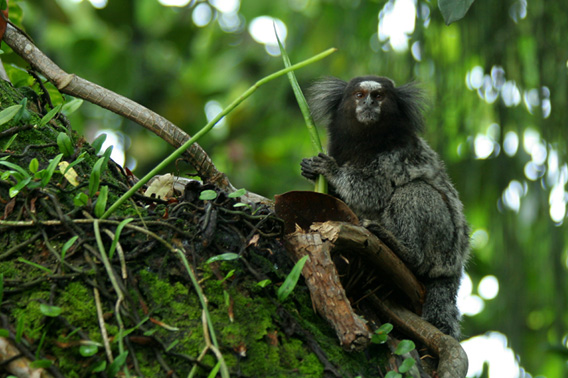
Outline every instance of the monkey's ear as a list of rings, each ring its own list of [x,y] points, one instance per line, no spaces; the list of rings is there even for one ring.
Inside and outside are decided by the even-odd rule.
[[[330,122],[333,115],[336,111],[342,99],[348,83],[335,77],[327,77],[315,82],[307,91],[308,97],[308,102],[312,116],[316,122],[326,125]]]
[[[419,132],[423,131],[424,125],[424,118],[423,113],[427,106],[427,102],[424,91],[417,83],[412,82],[395,88],[396,98],[403,116],[407,119],[409,127],[413,129],[415,132]]]

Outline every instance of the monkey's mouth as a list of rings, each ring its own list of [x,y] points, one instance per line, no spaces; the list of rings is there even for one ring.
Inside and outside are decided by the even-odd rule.
[[[357,119],[360,123],[367,124],[377,122],[379,119],[379,112],[373,109],[358,109],[356,115]]]

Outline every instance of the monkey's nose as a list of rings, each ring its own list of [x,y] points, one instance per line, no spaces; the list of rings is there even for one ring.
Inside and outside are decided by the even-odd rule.
[[[370,95],[368,95],[365,99],[364,103],[366,104],[364,105],[374,105],[375,102],[374,101],[372,96]]]

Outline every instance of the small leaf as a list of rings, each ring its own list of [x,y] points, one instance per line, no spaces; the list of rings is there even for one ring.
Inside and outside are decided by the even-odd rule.
[[[30,172],[34,174],[36,173],[39,167],[39,162],[37,158],[33,158],[30,162],[28,167]]]
[[[22,107],[22,105],[13,105],[1,111],[0,112],[0,125],[2,125],[8,122],[13,119],[15,115],[19,112]]]
[[[10,333],[8,329],[2,329],[4,328],[0,329],[0,337],[6,337],[6,338],[10,336]]]
[[[257,283],[256,285],[261,287],[264,288],[273,282],[269,279],[264,279],[266,280],[263,280]]]
[[[448,25],[463,18],[469,9],[472,4],[473,4],[474,0],[438,0],[438,6],[441,12],[445,22],[447,26]]]
[[[14,141],[18,135],[18,133],[16,133],[5,143],[2,149],[2,151],[6,151],[11,145]]]
[[[217,198],[218,193],[213,190],[205,190],[201,192],[199,198],[201,200],[212,200],[216,198]]]
[[[100,183],[100,178],[102,174],[103,168],[102,168],[104,161],[104,157],[100,157],[94,165],[90,176],[89,185],[89,196],[91,199],[98,190]]]
[[[0,161],[0,165],[3,165],[9,168],[18,172],[21,176],[18,177],[18,179],[22,179],[30,176],[25,170],[25,169],[16,164],[6,161]]]
[[[21,119],[25,122],[27,122],[30,118],[30,114],[28,110],[27,109],[27,99],[25,96],[20,102],[21,108],[18,112],[14,118],[14,123],[18,123]]]
[[[32,177],[30,176],[19,182],[14,186],[9,189],[9,194],[10,198],[12,198],[16,196],[20,191],[30,183]]]
[[[235,198],[243,196],[245,193],[246,195],[246,190],[243,188],[237,190],[236,191],[229,194],[228,195],[227,197],[230,198]]]
[[[217,261],[227,261],[234,260],[239,258],[239,255],[235,253],[226,253],[218,255],[217,255],[210,258],[206,261],[206,265],[207,264]]]
[[[277,295],[279,300],[283,301],[291,294],[295,287],[297,283],[300,276],[302,270],[305,264],[309,257],[310,256],[306,255],[299,260],[292,269],[288,275],[283,283],[278,290]]]
[[[392,331],[393,327],[393,325],[389,323],[384,323],[380,328],[376,330],[372,336],[371,341],[372,342],[377,344],[381,344],[386,342],[388,338],[388,334]]]
[[[45,171],[46,171],[42,178],[41,182],[43,187],[47,186],[60,161],[63,156],[63,154],[59,154],[52,159],[51,159],[49,164]]]
[[[75,235],[77,236],[74,236],[65,243],[62,248],[61,255],[61,259],[64,260],[66,253],[69,249],[75,242],[78,238],[79,236]]]
[[[40,127],[44,126],[53,119],[56,115],[61,109],[62,108],[62,104],[59,104],[46,114],[40,121],[38,125]]]
[[[125,363],[128,355],[128,351],[124,351],[124,352],[117,356],[114,361],[110,364],[107,370],[107,374],[110,378],[114,378],[120,369]]]
[[[94,213],[96,217],[100,218],[104,213],[106,208],[108,196],[108,186],[105,185],[100,188],[99,195],[96,201],[94,209]]]
[[[117,227],[114,238],[109,251],[109,259],[112,259],[113,256],[123,228],[129,223],[135,219],[133,218],[127,218],[120,222],[120,223]]]
[[[249,205],[245,203],[240,202],[235,204],[234,203],[233,207],[246,207],[250,209],[251,209],[253,208]]]
[[[59,316],[62,312],[61,308],[57,306],[53,306],[41,303],[40,306],[40,312],[44,315],[50,317],[55,317]]]
[[[71,140],[67,134],[63,132],[60,132],[57,137],[57,142],[60,152],[64,154],[63,155],[67,157],[73,155],[74,151],[74,148]]]
[[[35,369],[43,368],[46,369],[52,366],[53,362],[50,360],[44,359],[40,359],[42,360],[36,360],[30,363],[30,368]]]
[[[385,376],[385,378],[402,378],[402,375],[399,373],[395,371],[391,370]]]
[[[399,367],[399,369],[398,369],[400,373],[404,373],[408,372],[413,368],[416,363],[415,359],[411,357],[408,358],[407,357]]]
[[[74,186],[78,186],[79,185],[78,176],[77,172],[73,169],[68,167],[71,165],[66,161],[63,161],[58,164],[59,171],[64,175],[64,176],[69,183]]]
[[[106,360],[102,360],[102,361],[97,362],[93,367],[91,371],[94,373],[103,372],[106,368],[107,364]]]
[[[97,154],[99,153],[102,148],[103,145],[105,140],[106,140],[107,134],[100,134],[91,144]]]
[[[95,345],[81,345],[79,349],[81,356],[86,357],[90,357],[94,355],[98,352],[98,347]]]
[[[415,345],[413,341],[405,339],[400,342],[397,347],[394,353],[398,355],[402,355],[408,353],[413,350],[415,349]]]
[[[80,192],[74,197],[73,202],[75,206],[76,207],[80,207],[85,206],[88,204],[88,200],[89,198],[85,193],[81,192]]]
[[[61,110],[62,112],[63,113],[67,116],[73,113],[83,104],[83,100],[78,98],[74,98],[71,100],[66,102],[63,106]]]

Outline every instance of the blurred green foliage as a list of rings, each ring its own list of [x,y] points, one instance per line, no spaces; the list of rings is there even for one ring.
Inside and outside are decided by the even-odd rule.
[[[476,0],[463,20],[446,27],[435,1],[396,0],[397,5],[412,4],[392,20],[396,2],[381,0],[241,0],[193,1],[182,7],[167,7],[154,0],[111,0],[99,10],[88,1],[56,0],[10,1],[23,8],[23,25],[39,47],[64,69],[127,96],[164,116],[191,134],[207,123],[206,110],[226,106],[258,79],[283,67],[281,57],[268,55],[263,45],[255,41],[248,29],[257,16],[271,16],[287,25],[286,48],[293,63],[334,46],[340,50],[328,59],[295,72],[303,88],[319,77],[331,75],[346,79],[365,74],[386,75],[400,83],[418,80],[431,97],[425,137],[442,156],[461,195],[473,232],[473,256],[468,268],[475,296],[480,279],[493,274],[500,283],[498,297],[483,301],[484,311],[464,318],[464,335],[475,336],[492,330],[504,333],[524,368],[535,376],[568,377],[568,262],[566,212],[568,170],[566,159],[568,86],[567,3],[517,0],[500,1]],[[313,153],[305,126],[288,81],[284,78],[267,84],[227,117],[225,121],[199,142],[222,172],[227,173],[234,185],[269,197],[290,190],[310,189],[313,185],[300,178],[299,161]],[[87,103],[70,116],[73,127],[92,141],[98,129],[115,130],[126,149],[126,165],[136,162],[135,174],[143,175],[172,149],[143,128]],[[4,54],[3,63],[17,85],[30,85],[29,76],[21,74],[22,61],[12,54]],[[412,21],[405,38],[387,37],[394,24],[403,27]],[[191,167],[171,167],[178,174],[191,173]],[[234,4],[233,12],[221,12]]]

